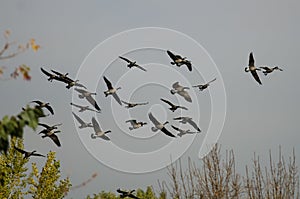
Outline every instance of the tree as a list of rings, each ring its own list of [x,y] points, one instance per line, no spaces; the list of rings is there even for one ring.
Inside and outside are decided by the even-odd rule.
[[[4,116],[2,120],[0,122],[0,152],[2,152],[6,153],[8,149],[9,145],[9,141],[10,137],[15,137],[22,138],[23,136],[23,129],[26,125],[34,130],[37,128],[39,120],[40,117],[44,117],[45,116],[42,109],[38,107],[36,107],[32,108],[28,106],[22,110],[17,116]]]
[[[50,152],[48,153],[46,162],[40,173],[36,165],[36,163],[32,163],[32,167],[31,171],[27,175],[28,169],[26,166],[30,158],[23,158],[22,154],[15,150],[13,146],[23,149],[23,140],[19,138],[13,137],[10,142],[10,146],[6,154],[2,153],[0,156],[0,184],[1,182],[0,191],[0,198],[10,198],[15,199],[23,198],[26,196],[36,199],[53,198],[57,199],[59,198],[63,198],[68,191],[71,185],[69,178],[64,179],[59,181],[60,175],[60,163],[55,158],[55,152]]]
[[[16,44],[16,42],[13,42],[9,41],[9,36],[10,38],[11,33],[9,30],[5,30],[3,36],[5,41],[1,50],[0,51],[0,61],[13,58],[22,53],[30,49],[31,49],[35,52],[39,51],[40,45],[36,44],[35,39],[30,39],[25,45],[21,44]],[[20,74],[23,76],[23,79],[28,81],[32,78],[29,74],[30,70],[30,67],[24,64],[21,64],[13,70],[10,74],[10,78],[16,79]],[[3,76],[4,72],[4,70],[8,67],[0,65],[0,76]]]

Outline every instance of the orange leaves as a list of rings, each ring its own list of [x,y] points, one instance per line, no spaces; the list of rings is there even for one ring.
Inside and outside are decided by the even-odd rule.
[[[23,64],[21,65],[17,68],[15,69],[13,73],[11,73],[11,77],[15,79],[21,74],[22,75],[24,80],[29,81],[31,80],[31,76],[29,75],[30,67],[26,66],[28,65]]]
[[[30,41],[30,45],[33,51],[36,52],[39,50],[40,47],[41,46],[35,43],[35,39],[31,39]]]

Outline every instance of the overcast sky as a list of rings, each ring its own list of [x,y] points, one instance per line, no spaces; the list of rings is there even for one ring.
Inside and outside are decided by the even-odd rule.
[[[217,81],[211,85],[210,90],[201,93],[195,92],[193,104],[199,103],[202,134],[196,136],[195,141],[182,158],[191,157],[197,162],[199,147],[205,138],[211,118],[211,94],[224,86],[226,93],[226,117],[224,127],[218,141],[224,149],[234,149],[239,170],[243,170],[245,163],[249,163],[253,156],[254,151],[263,157],[267,157],[268,150],[272,149],[276,153],[280,144],[285,154],[290,154],[294,146],[298,160],[300,150],[298,142],[300,135],[298,129],[300,106],[298,105],[300,98],[298,84],[299,74],[298,59],[300,50],[299,1],[294,0],[284,1],[187,1],[121,1],[117,3],[110,1],[19,1],[11,0],[2,2],[0,16],[1,20],[0,31],[11,30],[11,39],[22,43],[33,37],[42,47],[37,53],[27,52],[9,60],[1,61],[0,65],[14,68],[23,62],[31,67],[32,80],[28,83],[21,80],[1,81],[1,116],[17,114],[25,104],[35,99],[50,101],[55,111],[55,115],[48,118],[43,118],[43,122],[51,124],[63,122],[61,137],[62,147],[58,148],[49,140],[43,140],[28,128],[25,133],[25,149],[36,149],[44,154],[51,150],[57,151],[57,157],[61,162],[63,176],[71,175],[72,185],[77,185],[97,171],[98,177],[84,188],[70,192],[68,197],[79,198],[104,190],[113,192],[119,187],[128,189],[156,185],[158,179],[162,180],[167,179],[166,169],[140,174],[130,174],[118,171],[102,164],[90,154],[83,143],[90,142],[90,134],[93,130],[78,130],[71,114],[72,108],[69,104],[72,100],[72,90],[67,90],[63,84],[55,82],[50,83],[40,71],[40,67],[47,69],[55,69],[62,72],[68,72],[70,77],[75,77],[88,54],[100,43],[114,35],[130,29],[148,27],[159,27],[175,30],[187,35],[202,45],[217,67],[219,73],[215,73],[210,77],[198,77],[196,73],[190,74],[183,68],[172,68],[174,74],[179,71],[192,84],[202,83],[217,76]],[[148,122],[147,133],[142,135],[143,130],[136,131],[137,135],[130,136],[143,141],[135,140],[133,145],[130,141],[122,142],[122,136],[135,133],[122,134],[121,128],[129,128],[125,123],[119,124],[118,120],[112,121],[111,108],[122,110],[111,98],[104,98],[103,92],[106,88],[102,78],[104,74],[115,84],[119,81],[122,85],[122,74],[128,72],[125,63],[116,59],[110,60],[111,64],[101,66],[102,58],[99,54],[99,70],[105,73],[87,74],[92,76],[99,75],[98,82],[88,88],[98,93],[96,98],[103,111],[96,116],[104,130],[110,129],[114,132],[114,144],[135,152],[142,152],[162,146],[171,140],[165,136],[151,137],[151,124],[147,116],[148,111],[157,112],[157,118],[170,120],[175,115],[170,114],[163,103],[159,102],[159,97],[165,97],[194,109],[191,105],[170,95],[168,88],[155,86],[155,82],[136,91],[132,96],[128,95],[124,81],[119,94],[126,99],[133,99],[141,102],[145,99],[152,104],[129,114]],[[132,50],[125,54],[150,68],[170,66],[168,57],[163,49]],[[258,85],[249,73],[243,72],[248,63],[249,52],[253,52],[257,65],[281,66],[283,72],[276,71],[266,77],[261,73],[262,86]],[[201,65],[207,64],[204,68],[214,64],[208,61],[198,62],[195,54],[180,49],[175,51],[191,59],[193,63],[199,63],[198,68],[201,74]],[[147,143],[143,137],[149,135],[154,145]],[[145,80],[140,71],[131,71],[138,77]],[[189,111],[189,115],[197,115],[199,111]],[[126,47],[120,45],[120,48],[108,49],[118,51]],[[44,164],[43,160],[36,160],[40,165]],[[149,37],[149,41],[159,39]],[[208,56],[203,56],[203,60],[208,60]],[[132,79],[129,74],[127,84]],[[109,154],[108,150],[102,153]],[[101,139],[97,142],[104,143]],[[91,118],[90,114],[85,117]]]

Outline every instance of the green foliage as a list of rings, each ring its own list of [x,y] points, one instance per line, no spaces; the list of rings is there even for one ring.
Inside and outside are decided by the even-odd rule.
[[[32,163],[32,168],[31,172],[28,172],[28,168],[26,166],[29,160],[28,158],[23,158],[23,155],[15,150],[13,146],[23,149],[23,140],[15,137],[11,139],[10,146],[6,154],[0,154],[0,180],[1,184],[0,189],[0,198],[8,198],[17,199],[26,197],[42,199],[47,198],[63,198],[66,193],[68,192],[71,185],[69,179],[64,179],[59,181],[60,175],[60,163],[55,158],[55,152],[49,152],[46,162],[41,172],[39,172],[36,163]]]
[[[2,120],[1,122],[0,120],[0,152],[4,151],[6,153],[8,149],[9,145],[9,137],[15,137],[22,138],[23,136],[23,129],[26,125],[34,130],[37,128],[39,120],[40,117],[44,117],[44,114],[42,109],[37,107],[33,108],[27,106],[23,111],[16,116],[4,116]]]

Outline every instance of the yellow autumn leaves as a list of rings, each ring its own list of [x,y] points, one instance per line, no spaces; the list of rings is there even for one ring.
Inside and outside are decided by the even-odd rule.
[[[16,44],[16,42],[10,42],[9,39],[11,32],[10,30],[5,30],[3,34],[4,40],[5,38],[4,44],[1,50],[0,51],[0,60],[10,59],[15,57],[19,54],[25,52],[25,51],[30,49],[34,52],[36,52],[42,47],[38,44],[37,44],[35,39],[33,38],[28,41],[24,46],[24,44]],[[10,77],[14,79],[21,75],[23,79],[27,81],[31,80],[31,77],[29,73],[30,71],[30,67],[24,64],[20,64],[12,73],[11,71]],[[3,66],[1,66],[1,61],[0,63],[0,77],[4,76],[4,72],[7,67]],[[17,49],[13,49],[15,45],[16,46],[17,45]]]

